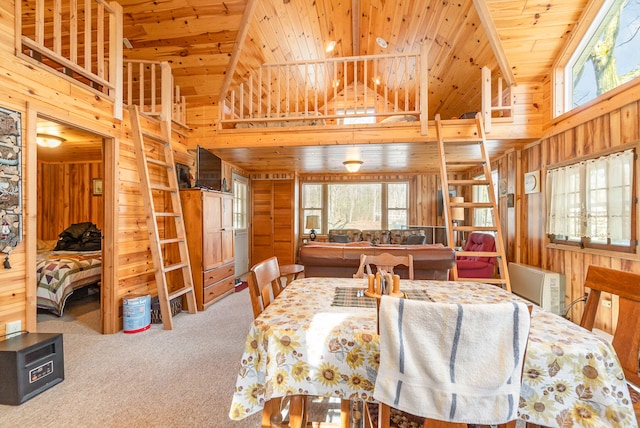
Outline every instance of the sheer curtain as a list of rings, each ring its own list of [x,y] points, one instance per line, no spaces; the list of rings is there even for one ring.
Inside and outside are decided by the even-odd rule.
[[[588,237],[595,241],[605,242],[610,238],[613,244],[627,244],[631,238],[632,187],[634,155],[633,149],[622,152],[547,171],[547,186],[548,204],[547,233],[566,237],[570,240],[578,240],[582,237]]]
[[[588,179],[586,183],[586,203],[588,215],[586,227],[587,235],[593,239],[602,240],[611,239],[612,243],[631,240],[632,178],[634,154],[632,149],[627,151],[592,160],[586,161],[586,171]]]

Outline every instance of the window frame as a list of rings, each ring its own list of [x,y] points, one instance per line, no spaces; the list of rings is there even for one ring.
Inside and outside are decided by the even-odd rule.
[[[601,250],[616,253],[638,254],[638,241],[636,224],[638,204],[637,192],[638,180],[638,142],[618,146],[595,154],[548,166],[546,170],[546,175],[545,197],[546,201],[545,232],[550,243],[582,250]],[[632,149],[634,158],[632,162],[630,200],[632,205],[630,211],[630,237],[628,245],[611,244],[611,239],[607,237],[607,244],[600,241],[592,242],[592,238],[585,236],[588,227],[585,221],[580,221],[581,238],[572,239],[567,235],[557,235],[549,233],[549,221],[551,206],[552,191],[548,173],[555,169],[577,165],[590,161],[624,152]],[[580,200],[579,204],[586,207],[587,193],[586,181],[589,179],[584,171],[580,176],[580,187],[578,194]],[[584,216],[589,216],[585,208]]]
[[[319,235],[327,235],[329,230],[328,226],[329,192],[328,186],[332,185],[351,185],[378,184],[382,186],[380,199],[381,209],[380,230],[390,230],[388,225],[389,211],[406,211],[407,227],[410,222],[410,197],[411,185],[410,180],[405,180],[361,181],[351,181],[347,182],[337,181],[305,181],[300,184],[300,207],[299,230],[301,230],[303,236],[309,234],[310,229],[305,228],[306,216],[319,213],[320,217],[320,228],[314,230]],[[388,187],[389,184],[405,184],[406,188],[406,208],[389,208]],[[304,185],[321,185],[321,207],[305,207],[304,192]]]
[[[604,98],[608,98],[625,86],[638,81],[640,77],[632,79],[576,107],[572,107],[572,99],[573,83],[572,70],[574,65],[581,56],[584,50],[590,42],[593,35],[609,13],[616,0],[593,0],[588,3],[575,27],[572,32],[573,36],[567,39],[552,67],[551,79],[552,89],[552,118],[555,119],[565,115],[574,114]]]

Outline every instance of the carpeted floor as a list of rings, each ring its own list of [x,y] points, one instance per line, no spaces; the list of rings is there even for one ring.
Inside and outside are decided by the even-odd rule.
[[[38,332],[63,332],[65,380],[19,406],[0,405],[0,427],[208,427],[253,428],[260,426],[260,414],[254,415],[242,421],[232,421],[227,417],[246,336],[252,317],[251,303],[247,289],[224,298],[205,311],[192,315],[185,312],[174,317],[174,331],[164,331],[161,324],[152,324],[150,329],[141,333],[105,335],[99,334],[99,298],[97,294],[68,302],[64,316],[60,318],[47,313],[38,314]]]

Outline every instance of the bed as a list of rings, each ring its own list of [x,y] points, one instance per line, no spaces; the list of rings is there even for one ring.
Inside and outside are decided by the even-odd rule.
[[[51,312],[59,316],[63,315],[64,307],[67,299],[75,290],[101,281],[102,271],[101,250],[93,251],[54,251],[49,243],[43,247],[39,244],[36,273],[37,291],[37,307]]]

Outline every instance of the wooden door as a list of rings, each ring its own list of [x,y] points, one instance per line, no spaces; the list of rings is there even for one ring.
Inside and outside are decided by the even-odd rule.
[[[273,185],[271,180],[254,180],[251,185],[252,216],[251,227],[251,265],[268,258],[274,255],[273,236],[273,219],[272,215],[273,205]]]
[[[203,246],[202,262],[204,271],[223,265],[222,252],[222,219],[222,207],[220,195],[210,192],[202,192],[202,224]]]
[[[225,264],[234,260],[235,252],[234,236],[233,217],[233,195],[222,195],[221,200],[221,208],[222,212],[221,219],[221,255],[222,263]]]
[[[273,224],[274,234],[273,239],[274,253],[278,258],[279,264],[290,264],[294,263],[294,226],[294,188],[292,180],[279,180],[273,182]]]

